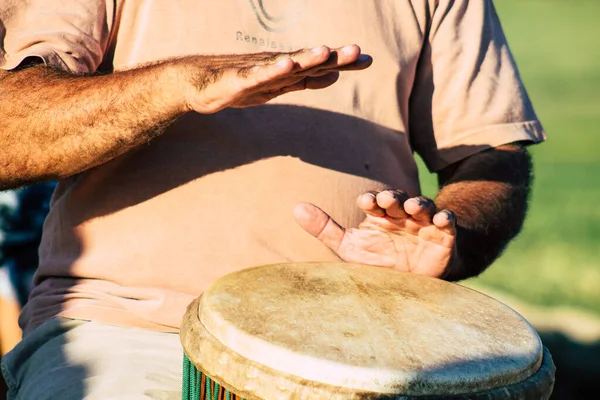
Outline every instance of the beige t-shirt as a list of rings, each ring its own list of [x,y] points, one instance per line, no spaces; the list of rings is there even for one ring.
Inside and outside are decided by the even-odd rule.
[[[105,164],[62,181],[57,188],[44,229],[36,285],[20,321],[26,332],[55,315],[175,332],[187,304],[224,274],[265,263],[338,259],[331,251],[295,224],[291,210],[300,200],[316,203],[345,226],[356,226],[364,216],[355,208],[355,197],[368,189],[401,188],[414,195],[420,191],[413,151],[420,153],[433,172],[483,149],[516,141],[540,142],[545,137],[518,75],[491,1],[468,0],[262,0],[0,0],[0,68],[11,70],[29,56],[41,57],[49,66],[76,72],[131,68],[139,64],[182,55],[290,50],[324,44],[334,47],[357,42],[375,61],[367,71],[344,73],[337,84],[325,90],[291,93],[260,107],[225,110],[213,115],[187,114],[161,137]]]

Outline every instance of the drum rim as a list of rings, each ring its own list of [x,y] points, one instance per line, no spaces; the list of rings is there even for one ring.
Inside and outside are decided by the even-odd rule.
[[[530,376],[519,382],[482,391],[444,394],[439,393],[426,395],[365,392],[302,379],[247,359],[227,348],[204,328],[197,313],[201,295],[189,305],[181,326],[180,339],[185,353],[194,366],[229,391],[248,400],[260,400],[274,398],[291,400],[300,398],[308,400],[328,399],[333,400],[409,400],[436,399],[460,399],[465,396],[472,400],[501,400],[513,398],[513,393],[517,393],[523,398],[548,400],[554,387],[555,375],[555,365],[547,348],[543,346],[543,354],[539,368]],[[234,366],[244,366],[243,370]]]
[[[459,385],[464,386],[461,390],[474,392],[519,382],[534,374],[542,362],[542,345],[538,335],[528,322],[513,309],[491,297],[469,288],[447,282],[398,271],[358,264],[317,262],[302,262],[298,263],[282,263],[258,266],[230,274],[217,281],[203,296],[196,313],[204,329],[231,351],[237,352],[246,360],[254,360],[260,364],[295,377],[336,387],[346,387],[356,391],[383,393],[395,393],[401,392],[425,395],[438,391],[455,390]],[[430,293],[440,293],[442,297],[426,295],[421,301],[417,296],[417,308],[422,300],[434,305],[449,304],[433,315],[436,321],[447,312],[454,314],[452,310],[457,309],[456,317],[449,317],[461,326],[466,317],[467,327],[478,338],[477,328],[490,339],[491,353],[487,352],[488,345],[483,342],[483,348],[478,345],[471,350],[470,342],[458,338],[450,341],[457,346],[455,351],[450,350],[448,359],[442,358],[447,351],[438,346],[437,360],[420,365],[411,360],[406,366],[401,359],[387,361],[370,366],[367,358],[366,363],[345,364],[343,359],[338,360],[327,357],[321,358],[319,353],[305,353],[290,342],[288,347],[285,331],[280,337],[284,340],[271,342],[265,337],[248,335],[244,324],[238,326],[230,317],[235,316],[238,302],[256,305],[243,311],[245,317],[261,326],[264,318],[271,318],[260,310],[264,304],[269,310],[274,304],[286,304],[287,290],[293,290],[292,286],[278,285],[279,279],[295,276],[297,270],[300,277],[301,287],[306,287],[304,276],[313,277],[313,267],[318,281],[331,276],[334,282],[360,282],[369,282],[376,288],[373,294],[377,295],[380,282],[397,282],[382,286],[385,294],[392,287],[410,295],[407,299],[414,298],[413,292],[434,290]],[[455,360],[460,363],[457,376],[448,369],[440,374],[435,371],[441,366],[454,361],[454,353],[460,357]],[[408,341],[408,347],[402,344],[405,340],[392,340],[405,351],[414,345],[421,346],[421,341],[414,342]],[[288,323],[292,329],[301,329],[292,332],[304,332],[303,324],[298,328],[293,328],[297,317],[293,317],[287,322],[282,322],[286,328]],[[488,327],[480,326],[478,321],[504,321]],[[497,354],[500,363],[485,362],[486,354],[495,359]],[[480,359],[484,362],[470,367],[467,361]],[[273,297],[269,287],[281,289],[278,296]],[[470,306],[483,302],[494,312],[488,315],[488,307]],[[277,321],[271,330],[275,335],[281,325]],[[400,330],[393,337],[404,338],[406,334]],[[302,315],[303,303],[298,303],[295,307]],[[437,332],[445,332],[436,325],[429,325]],[[219,304],[223,300],[230,303],[225,309]],[[336,325],[317,325],[318,332],[326,327]],[[272,298],[281,299],[284,303],[273,303]],[[411,300],[406,304],[414,308],[415,302]],[[459,299],[458,303],[446,301],[454,298]],[[329,349],[332,344],[325,342],[325,349]],[[503,332],[506,337],[500,336],[496,328]],[[399,311],[405,308],[401,299]],[[248,297],[251,293],[257,293],[258,297]],[[288,306],[284,306],[280,311],[286,312]],[[274,268],[276,272],[268,272],[268,268]],[[379,271],[373,276],[369,270]],[[449,328],[454,329],[454,323],[450,322]],[[346,350],[353,351],[355,344]],[[443,333],[438,342],[445,339]],[[335,328],[330,334],[337,335]],[[474,320],[470,315],[479,315]],[[351,307],[361,306],[350,303]],[[389,336],[384,333],[382,339]]]

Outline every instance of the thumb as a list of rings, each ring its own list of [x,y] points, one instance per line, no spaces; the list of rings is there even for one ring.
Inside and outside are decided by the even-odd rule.
[[[299,203],[294,210],[294,216],[298,224],[309,233],[318,239],[332,250],[337,253],[346,231],[326,213],[318,207],[309,203]]]

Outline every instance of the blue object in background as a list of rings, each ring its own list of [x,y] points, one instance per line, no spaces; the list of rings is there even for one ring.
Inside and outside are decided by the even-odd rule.
[[[12,294],[22,307],[26,302],[32,285],[33,276],[38,265],[38,249],[41,239],[43,225],[49,209],[49,202],[55,187],[55,182],[33,185],[10,191],[0,192],[0,268],[7,268],[3,276],[8,276]]]

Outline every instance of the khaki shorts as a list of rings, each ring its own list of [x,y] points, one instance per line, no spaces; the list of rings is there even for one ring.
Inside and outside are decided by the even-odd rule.
[[[65,400],[96,399],[181,399],[182,349],[178,334],[157,332],[112,326],[99,323],[55,317],[30,333],[10,352],[2,360],[2,371],[9,387],[8,400],[44,400],[48,399]]]

